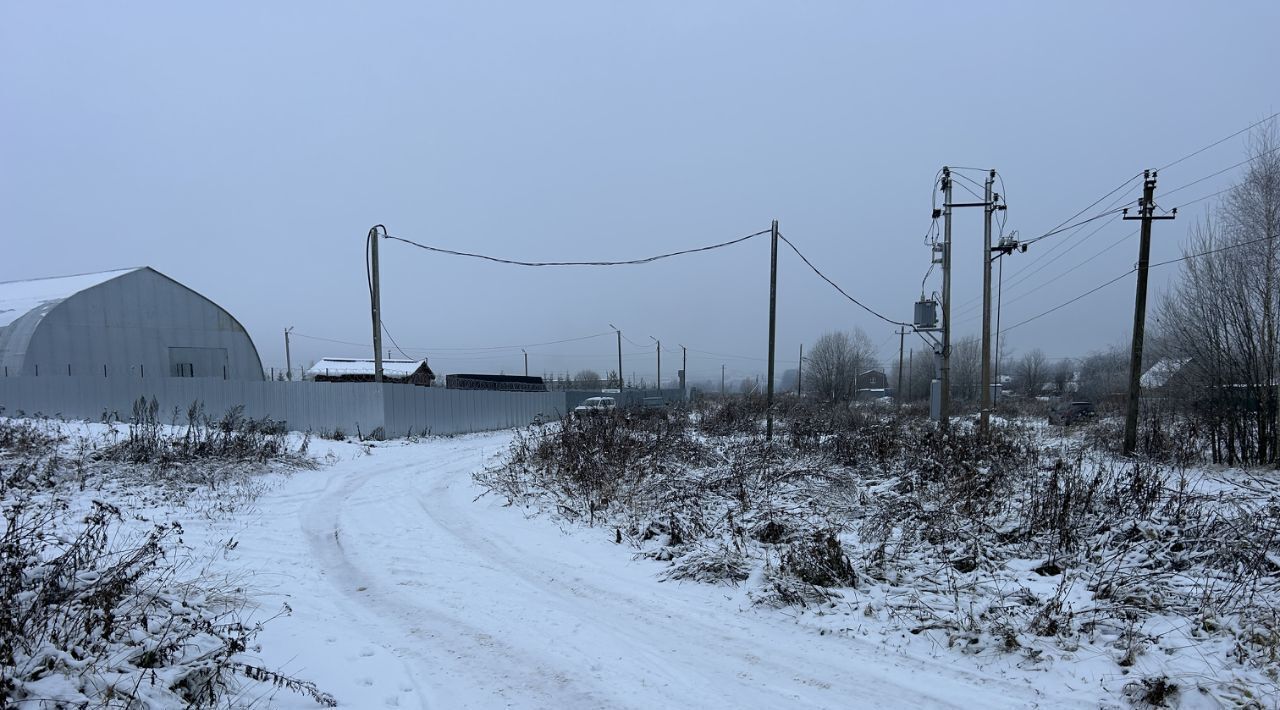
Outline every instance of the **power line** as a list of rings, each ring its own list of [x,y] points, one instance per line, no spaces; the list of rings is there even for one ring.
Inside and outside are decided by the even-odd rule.
[[[672,257],[713,250],[731,246],[771,232],[770,228],[727,241],[705,246],[681,250],[638,259],[615,261],[581,261],[533,262],[510,259],[431,246],[405,238],[384,234],[383,238],[399,241],[432,252],[471,258],[512,265],[531,267],[566,266],[616,266],[645,264]]]
[[[912,324],[896,321],[887,317],[872,309],[850,295],[843,289],[819,270],[792,242],[780,233],[779,238],[790,247],[803,262],[821,278],[847,299],[872,315],[890,324],[907,327],[914,327]]]
[[[1002,334],[1011,330],[1050,314],[1106,287],[1124,278],[1138,270],[1136,266],[1106,282],[1095,287],[1065,302],[1002,330]],[[1233,249],[1272,240],[1276,237],[1263,237],[1217,248],[1168,260],[1150,264],[1148,268],[1154,268],[1181,262]]]
[[[1219,145],[1277,117],[1280,116],[1280,112],[1277,112],[1265,118],[1193,152],[1186,155],[1164,166],[1158,168],[1158,171],[1163,171],[1169,168]]]
[[[1161,197],[1167,197],[1175,193],[1199,183],[1218,176],[1273,153],[1280,151],[1280,146],[1271,149],[1258,154],[1213,173],[1168,191],[1161,194]]]
[[[398,344],[381,319],[379,319],[379,324],[384,332],[391,341],[396,350],[407,359],[414,359],[405,352]]]
[[[1110,210],[1089,218],[1077,224],[1068,224],[1116,193],[1126,188],[1129,184],[1142,177],[1142,173],[1138,173],[1125,181],[1086,207],[1065,220],[1044,234],[1023,242],[1023,244],[1030,244],[1045,238],[1073,228],[1110,214]]]
[[[1136,266],[1120,275],[1073,298],[1048,310],[1026,319],[1006,328],[1001,331],[1002,334],[1043,317],[1048,315],[1116,282],[1137,271]]]
[[[1227,245],[1221,247],[1160,262],[1150,264],[1150,268],[1172,264],[1225,251],[1232,249],[1251,245],[1267,241],[1273,241],[1277,237],[1269,236]]]
[[[441,347],[425,347],[411,346],[407,349],[435,352],[444,351],[476,352],[502,350],[514,350],[588,340],[614,334],[612,331],[590,335],[543,342],[512,345],[463,347],[459,346]],[[293,332],[293,336],[313,340],[360,347],[367,347],[369,343],[364,343],[340,340]]]

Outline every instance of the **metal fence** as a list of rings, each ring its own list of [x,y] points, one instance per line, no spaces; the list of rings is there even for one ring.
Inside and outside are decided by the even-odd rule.
[[[617,407],[621,408],[641,406],[646,398],[661,397],[666,404],[675,404],[684,400],[684,394],[680,389],[646,390],[628,388],[617,392],[610,392],[598,390],[567,390],[562,392],[566,398],[566,411],[571,410],[590,397],[611,397],[615,399]]]
[[[184,424],[191,404],[199,403],[207,414],[216,417],[239,405],[246,416],[283,421],[288,429],[296,431],[362,433],[367,435],[380,427],[391,438],[411,434],[455,434],[523,426],[537,419],[557,419],[568,409],[565,392],[535,393],[449,390],[396,384],[251,381],[193,378],[88,377],[60,376],[52,377],[0,377],[0,414],[7,416],[43,416],[94,421],[109,419],[130,420],[134,404],[139,398],[156,399],[163,418]]]

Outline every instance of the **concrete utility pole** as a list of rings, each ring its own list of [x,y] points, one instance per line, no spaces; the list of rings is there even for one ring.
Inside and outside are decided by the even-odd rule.
[[[292,380],[291,354],[290,343],[290,333],[293,329],[292,325],[284,330],[284,334],[286,351],[286,376],[288,380]]]
[[[1123,455],[1130,455],[1136,450],[1140,392],[1140,383],[1144,337],[1148,274],[1152,220],[1175,219],[1176,209],[1170,215],[1156,216],[1154,198],[1157,176],[1156,171],[1146,170],[1144,174],[1144,194],[1139,204],[1140,215],[1132,217],[1128,215],[1128,208],[1124,210],[1123,220],[1141,220],[1140,242],[1131,355],[1128,398],[1123,446]]]
[[[524,362],[524,376],[528,378],[528,355],[526,350],[522,349],[522,351]]]
[[[381,326],[379,265],[378,250],[378,225],[370,230],[368,237],[370,261],[371,314],[372,318],[374,361],[374,382],[383,383],[382,330]]]
[[[992,242],[992,219],[996,208],[993,196],[993,189],[996,172],[993,168],[988,174],[985,184],[983,271],[982,337],[981,354],[981,388],[980,433],[984,436],[988,435],[990,411],[992,405],[991,396],[991,291],[992,273],[991,264]]]
[[[943,303],[943,324],[939,371],[940,385],[939,427],[944,430],[949,429],[950,403],[950,383],[951,285],[951,241],[952,219],[952,180],[949,167],[943,166],[941,184],[944,197],[943,215],[944,219],[944,239],[942,263],[943,285],[942,297]]]
[[[722,373],[720,393],[722,397],[725,395],[725,366],[726,365],[722,364]]]
[[[657,393],[660,398],[662,395],[661,368],[661,341],[652,336],[648,336],[656,343],[657,367]]]
[[[773,413],[772,409],[774,392],[776,315],[777,267],[778,242],[779,236],[778,221],[773,219],[771,231],[771,254],[768,345],[769,343],[767,383],[767,424],[766,428],[767,440],[771,441],[773,434]]]
[[[616,328],[613,324],[609,324],[610,327],[616,331],[617,341],[617,354],[618,368],[617,372],[618,378],[618,388],[623,390],[622,349],[622,337],[620,329]]]

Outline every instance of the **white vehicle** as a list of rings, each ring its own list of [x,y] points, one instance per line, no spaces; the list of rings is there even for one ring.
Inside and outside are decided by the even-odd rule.
[[[616,409],[616,400],[612,397],[590,397],[585,400],[579,405],[573,411],[580,414],[593,413],[611,412]]]

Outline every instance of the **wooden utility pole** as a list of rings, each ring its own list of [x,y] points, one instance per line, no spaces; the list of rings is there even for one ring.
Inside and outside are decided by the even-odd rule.
[[[371,314],[372,318],[374,361],[374,382],[383,383],[382,329],[381,325],[379,261],[378,254],[378,226],[374,226],[368,234],[370,262]]]
[[[720,391],[722,398],[725,394],[725,366],[726,365],[722,364],[722,371],[721,386]]]
[[[687,348],[681,344],[682,354],[682,365],[680,377],[681,395],[683,399],[688,400],[687,379]]]
[[[798,370],[797,381],[797,398],[801,397],[802,393],[803,373],[803,364],[804,360],[803,351],[803,343],[801,343],[799,350]]]
[[[290,342],[290,333],[293,328],[292,326],[285,329],[284,330],[286,353],[286,378],[292,381],[291,353]]]
[[[773,434],[773,409],[775,358],[776,308],[777,274],[777,263],[779,232],[777,220],[773,220],[771,230],[771,256],[769,313],[767,393],[766,438],[771,442]]]
[[[528,378],[528,355],[526,350],[522,349],[523,358],[524,362],[524,376]]]
[[[1131,353],[1128,399],[1123,446],[1123,455],[1130,455],[1136,450],[1140,392],[1140,382],[1144,339],[1150,245],[1152,222],[1156,220],[1175,219],[1176,209],[1169,215],[1155,216],[1154,192],[1156,187],[1157,173],[1147,169],[1144,173],[1144,193],[1139,205],[1139,216],[1129,216],[1126,207],[1123,220],[1141,220],[1139,260],[1137,266],[1137,279]]]

